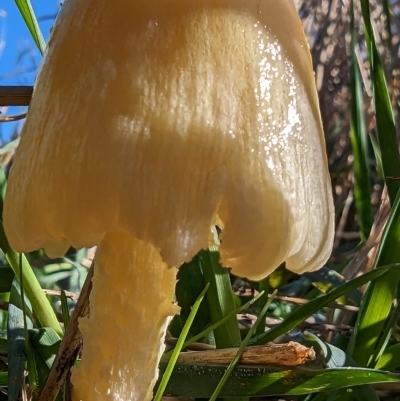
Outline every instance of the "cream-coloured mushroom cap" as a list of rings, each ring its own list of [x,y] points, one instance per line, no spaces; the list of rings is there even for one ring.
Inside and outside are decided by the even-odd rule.
[[[222,264],[233,268],[233,273],[259,280],[285,261],[288,269],[299,273],[320,268],[330,255],[333,235],[333,208],[322,127],[308,46],[291,0],[188,0],[104,1],[87,1],[67,0],[57,22],[39,75],[19,146],[10,175],[4,210],[5,230],[11,246],[17,250],[27,252],[43,247],[49,256],[61,256],[71,245],[78,248],[99,244],[106,233],[127,233],[155,246],[168,266],[178,266],[210,244],[210,225],[218,222],[222,228],[220,251]],[[290,23],[282,24],[282,14]]]

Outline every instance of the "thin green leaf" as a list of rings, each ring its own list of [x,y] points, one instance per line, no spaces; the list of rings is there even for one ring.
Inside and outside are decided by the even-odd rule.
[[[0,155],[3,155],[10,152],[11,151],[15,150],[18,146],[20,141],[20,137],[17,138],[9,142],[2,147],[0,149]]]
[[[27,305],[27,301],[25,297],[24,288],[23,276],[22,271],[22,254],[19,254],[19,271],[20,283],[19,281],[20,289],[20,294],[22,309],[24,324],[23,326],[24,330],[25,346],[25,350],[27,365],[29,387],[33,392],[38,387],[37,379],[36,368],[33,354],[30,345],[28,329],[32,327],[31,312],[31,304]],[[29,316],[27,316],[27,312],[29,312]],[[27,306],[29,307],[27,310]]]
[[[68,303],[68,299],[67,298],[64,290],[61,290],[61,310],[63,318],[64,327],[65,331],[68,326],[70,319],[70,315]]]
[[[17,278],[15,278],[12,285],[9,302],[7,328],[8,354],[8,369],[9,373],[8,394],[8,401],[15,401],[19,400],[20,391],[24,382],[24,375],[26,359],[26,324],[29,328],[33,328],[31,306],[28,299],[25,298],[25,302],[27,307],[26,314],[29,314],[28,318],[24,319],[23,306],[24,302],[20,292],[20,284]]]
[[[220,257],[218,252],[214,247],[209,250],[200,251],[199,255],[199,259],[203,272],[205,281],[210,283],[210,289],[207,294],[206,297],[210,312],[211,320],[213,324],[218,322],[231,313],[235,308],[228,269],[222,267],[219,262]],[[231,318],[214,330],[214,335],[217,348],[229,348],[238,345],[241,341],[240,333],[237,321],[236,316],[232,316]]]
[[[211,227],[215,245],[204,251],[200,251],[199,256],[200,263],[203,271],[205,281],[210,283],[210,289],[206,295],[212,323],[216,323],[220,321],[231,312],[235,309],[235,305],[230,280],[229,270],[221,266],[219,262],[220,258],[217,246],[219,243],[218,236],[215,228]],[[233,316],[217,327],[214,331],[215,344],[218,349],[224,348],[228,348],[236,346],[241,342],[241,337],[239,327],[236,316]],[[248,401],[244,399],[235,401]],[[223,401],[230,401],[226,399]]]
[[[307,396],[306,400],[303,401],[330,401],[327,398],[327,394],[323,393],[321,393],[315,396],[311,395]]]
[[[46,46],[46,45],[35,15],[35,14],[31,5],[30,0],[14,0],[29,30],[38,48],[43,56]]]
[[[199,255],[197,255],[188,263],[186,263],[181,266],[177,275],[177,282],[175,291],[177,302],[181,309],[180,314],[181,321],[184,323],[191,312],[192,306],[204,288],[205,282],[199,259]],[[208,306],[206,302],[201,304],[201,305],[193,323],[189,335],[194,335],[202,331],[211,324],[211,319]],[[178,337],[179,333],[175,336]]]
[[[354,360],[350,357],[341,349],[331,344],[324,342],[314,334],[309,332],[304,332],[304,336],[307,340],[316,342],[324,353],[325,363],[328,368],[347,367],[355,367],[357,366]],[[366,401],[379,401],[379,400],[372,386],[366,384],[353,389],[355,396]],[[351,398],[351,396],[346,389],[341,389],[330,394],[327,401],[336,400],[342,400]]]
[[[391,14],[390,7],[391,9],[390,1],[388,0],[382,0],[382,2],[384,14],[386,18],[386,28],[388,35],[387,41],[387,45],[390,49],[392,45],[392,39],[393,37],[391,25]]]
[[[368,282],[386,273],[393,267],[400,267],[400,265],[396,264],[379,268],[371,271],[348,282],[343,284],[326,295],[314,299],[298,308],[297,310],[293,312],[280,324],[264,334],[255,337],[251,342],[252,345],[261,345],[272,341],[279,336],[286,333],[301,323],[314,313],[316,312],[329,303],[334,301],[354,289],[358,288]]]
[[[366,42],[370,61],[371,69],[372,85],[377,129],[382,158],[381,158],[385,182],[386,183],[391,204],[393,204],[400,186],[400,181],[394,178],[400,177],[400,164],[396,132],[396,128],[393,110],[391,104],[390,96],[386,81],[384,72],[375,41],[371,20],[369,0],[361,0],[362,13],[364,21]]]
[[[375,366],[385,350],[390,340],[392,333],[393,328],[398,320],[400,316],[400,304],[397,305],[394,311],[391,315],[388,323],[378,342],[373,354],[370,359],[367,367],[373,368]]]
[[[37,372],[39,392],[42,388],[46,381],[58,350],[61,340],[57,333],[52,328],[42,328],[38,329],[33,329],[29,330],[29,337],[31,349],[34,356]],[[63,401],[63,392],[60,391],[57,396],[56,401]]]
[[[291,395],[302,395],[323,392],[327,392],[338,389],[368,384],[383,383],[399,383],[400,375],[382,371],[360,368],[312,369],[305,368],[281,369],[271,366],[259,366],[253,367],[239,365],[234,370],[221,392],[220,397],[252,397]],[[206,364],[177,364],[166,388],[166,393],[175,397],[202,398],[209,398],[226,370],[226,366]],[[162,363],[160,367],[161,375],[164,371],[166,363]]]
[[[25,292],[31,303],[35,314],[41,325],[45,327],[51,327],[62,337],[63,332],[55,314],[38,281],[29,263],[24,255],[22,257],[22,271],[24,287]],[[17,277],[20,279],[19,262],[19,254],[10,248],[4,230],[3,223],[0,219],[0,247],[4,253],[7,260]]]
[[[192,324],[197,312],[206,293],[209,288],[209,283],[207,283],[204,289],[201,293],[193,306],[192,310],[186,321],[180,336],[179,337],[177,343],[165,370],[163,373],[161,381],[159,385],[156,393],[154,397],[154,401],[161,401],[164,392],[174,368],[178,358],[183,346],[184,342]]]
[[[370,138],[373,150],[375,160],[376,160],[377,169],[379,173],[383,176],[384,175],[383,170],[382,156],[378,141],[373,134],[370,134]]]
[[[183,349],[187,347],[191,344],[208,335],[212,331],[219,327],[222,324],[229,320],[232,316],[236,316],[238,314],[242,313],[249,308],[249,306],[256,302],[256,301],[265,293],[261,292],[245,304],[238,308],[232,311],[226,316],[222,319],[216,323],[210,326],[206,329],[200,333],[186,341],[183,346]],[[162,356],[162,362],[168,360],[173,351],[169,351]]]
[[[358,214],[361,238],[363,240],[368,238],[372,225],[372,216],[371,193],[369,164],[368,151],[368,138],[365,125],[365,121],[363,97],[362,82],[356,55],[357,45],[354,24],[354,19],[353,2],[351,2],[351,42],[350,51],[351,55],[350,76],[351,102],[351,116],[350,137],[354,159],[353,168],[355,180],[354,189],[354,193],[355,203]]]
[[[256,321],[247,334],[245,338],[238,349],[237,353],[228,366],[228,367],[222,377],[215,390],[211,396],[209,401],[215,401],[220,394],[222,390],[232,373],[234,368],[238,363],[243,353],[251,338],[256,331],[259,324],[263,322],[263,317],[266,313],[269,307],[277,292],[277,290],[275,290],[271,297],[268,299]]]
[[[269,292],[269,277],[267,277],[265,278],[259,282],[259,288],[258,286],[259,291],[263,293],[263,294],[260,298],[258,304],[261,311],[265,305],[269,302],[269,298],[268,294]],[[257,327],[256,334],[261,334],[265,332],[266,323],[266,319],[267,309],[264,314],[259,316],[262,320],[262,321]]]
[[[31,342],[34,347],[38,352],[46,365],[50,369],[53,363],[59,347],[61,339],[57,333],[53,329],[49,328],[42,328],[38,329],[29,329],[29,337]]]
[[[376,369],[385,370],[394,370],[399,368],[400,366],[400,344],[396,344],[392,346],[387,348],[386,348],[377,362],[375,367]]]
[[[388,318],[397,289],[400,278],[400,269],[397,267],[389,270],[383,275],[370,283],[365,291],[358,315],[356,324],[349,345],[348,351],[359,366],[367,366],[371,355],[373,354]],[[386,266],[400,262],[400,193],[395,200],[386,226],[383,233],[380,247],[376,258],[375,267]]]
[[[323,342],[321,339],[311,332],[305,331],[303,335],[305,339],[309,341],[316,342],[321,349],[324,355],[324,361],[325,365],[329,368],[335,368],[340,367],[351,366],[353,361],[348,360],[345,352],[339,348],[334,346],[331,344]]]

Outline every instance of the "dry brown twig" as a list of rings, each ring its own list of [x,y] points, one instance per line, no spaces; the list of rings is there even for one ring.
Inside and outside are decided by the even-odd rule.
[[[11,122],[13,122],[21,120],[25,118],[26,118],[26,113],[22,113],[22,114],[10,116],[6,116],[0,117],[0,123]]]
[[[65,296],[70,299],[76,301],[79,299],[80,295],[72,292],[66,291],[64,291]],[[45,289],[43,289],[43,291],[46,295],[53,296],[61,296],[61,291]]]
[[[33,86],[0,86],[0,107],[7,106],[28,106],[30,102],[33,92]]]
[[[245,349],[238,363],[249,365],[264,365],[287,366],[298,366],[315,359],[315,353],[312,347],[308,348],[296,342],[291,341],[287,344],[277,344],[248,347]],[[190,363],[225,364],[229,364],[235,356],[238,350],[237,348],[230,348],[226,349],[221,349],[205,351],[181,353],[177,362]]]
[[[89,311],[89,297],[92,287],[91,281],[93,276],[94,268],[94,263],[92,263],[77,303],[66,331],[61,343],[55,360],[53,364],[48,377],[39,396],[38,401],[53,401],[56,397],[63,383],[65,378],[73,365],[80,351],[82,344],[82,338],[78,328],[78,322],[79,318],[87,315]]]

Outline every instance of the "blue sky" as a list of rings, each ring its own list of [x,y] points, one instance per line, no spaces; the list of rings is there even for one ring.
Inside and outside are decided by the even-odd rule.
[[[36,70],[41,60],[41,56],[19,12],[14,0],[2,0],[0,4],[0,85],[32,85],[36,74]],[[43,35],[47,42],[54,17],[59,9],[60,0],[31,0],[32,6],[38,19]],[[17,125],[13,123],[0,123],[0,144],[8,140],[15,129],[17,129]],[[23,108],[10,108],[6,110],[0,108],[0,111],[8,115],[18,114],[25,111]]]

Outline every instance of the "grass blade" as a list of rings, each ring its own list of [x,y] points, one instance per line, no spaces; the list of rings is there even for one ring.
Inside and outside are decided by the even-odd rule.
[[[231,317],[236,315],[242,313],[249,308],[249,306],[256,302],[256,301],[265,293],[261,292],[245,304],[238,308],[232,311],[226,316],[222,319],[214,324],[210,326],[195,336],[186,341],[182,347],[183,349],[187,347],[191,344],[206,336],[211,332],[227,321],[231,319]],[[169,359],[173,351],[173,349],[163,355],[162,360],[163,362]]]
[[[351,55],[350,76],[351,90],[351,113],[350,136],[354,159],[353,168],[355,180],[354,189],[354,195],[356,208],[358,212],[361,240],[368,238],[372,225],[372,214],[371,195],[370,176],[368,154],[368,138],[365,125],[364,106],[363,99],[362,80],[358,65],[356,54],[357,45],[355,36],[353,2],[351,2],[351,44],[350,49]]]
[[[46,45],[31,4],[29,0],[14,0],[29,30],[36,44],[42,55],[43,55],[46,47]]]
[[[51,327],[56,331],[58,335],[63,336],[63,332],[55,314],[38,281],[29,263],[24,255],[22,257],[22,276],[20,275],[19,262],[19,254],[11,249],[6,238],[2,221],[0,219],[0,247],[18,279],[23,282],[25,292],[32,305],[33,310],[41,325],[45,327]]]
[[[400,366],[400,343],[395,345],[394,345],[385,349],[375,366],[376,369],[385,370],[394,370],[399,368]]]
[[[384,14],[386,18],[386,27],[388,35],[387,41],[387,45],[390,50],[391,50],[393,36],[391,24],[390,0],[382,0],[382,3]]]
[[[207,250],[199,252],[199,258],[202,268],[205,281],[210,283],[210,289],[207,294],[207,299],[212,323],[214,324],[220,321],[231,312],[235,310],[235,306],[230,279],[229,270],[221,266],[219,262],[220,257],[217,246],[219,243],[218,235],[214,226],[212,232],[214,239],[214,245]],[[222,324],[217,327],[214,331],[215,344],[218,349],[234,347],[239,345],[241,341],[241,337],[239,327],[236,316],[234,314]],[[235,401],[247,401],[245,399]],[[227,398],[225,401],[229,401]]]
[[[396,128],[393,110],[391,104],[390,96],[386,81],[384,72],[375,41],[371,20],[369,0],[361,0],[362,13],[364,21],[366,41],[367,45],[371,68],[372,85],[375,110],[376,123],[382,157],[382,164],[385,182],[387,186],[390,200],[392,205],[395,199],[400,185],[400,181],[392,178],[400,177],[400,165],[398,147],[396,135]]]
[[[23,297],[20,291],[20,284],[19,279],[15,278],[12,285],[8,311],[7,332],[8,354],[8,370],[9,374],[8,393],[8,400],[15,401],[19,400],[20,392],[25,380],[24,374],[27,357],[27,343],[26,330],[33,327],[32,318],[29,301]],[[26,313],[24,317],[24,303],[26,303]]]
[[[275,290],[271,297],[267,301],[261,311],[261,312],[256,321],[247,334],[245,338],[241,344],[235,356],[229,365],[217,386],[215,390],[211,396],[209,401],[215,401],[221,392],[231,374],[232,374],[233,370],[239,361],[243,353],[251,338],[256,331],[258,326],[264,321],[264,317],[269,307],[277,292],[277,290]]]
[[[259,282],[259,286],[258,288],[260,292],[262,295],[258,303],[260,311],[260,316],[262,320],[262,321],[257,327],[256,334],[261,334],[265,332],[266,323],[266,319],[267,309],[263,315],[262,316],[261,311],[263,309],[264,305],[268,303],[268,301],[270,306],[270,304],[268,295],[270,286],[269,283],[269,277],[267,277],[265,278]]]
[[[70,320],[70,316],[68,302],[66,295],[64,290],[61,290],[61,298],[60,296],[61,302],[61,308],[63,319],[64,327],[64,331],[67,328]]]
[[[163,395],[173,370],[183,346],[187,335],[202,301],[206,293],[209,288],[209,284],[207,283],[205,288],[201,293],[193,306],[192,310],[187,319],[178,340],[170,359],[166,368],[162,376],[162,378],[156,393],[154,397],[154,401],[160,401]]]
[[[388,344],[390,340],[392,333],[393,328],[396,324],[400,315],[400,306],[398,303],[394,311],[391,315],[387,326],[379,339],[378,343],[373,354],[370,359],[367,367],[375,367],[378,361],[382,355]]]
[[[400,278],[400,269],[396,267],[388,270],[386,273],[370,283],[365,292],[360,307],[355,328],[353,332],[349,346],[348,351],[359,366],[367,366],[370,357],[373,353],[383,330],[391,309],[393,300],[397,291],[398,285]],[[381,244],[376,258],[375,267],[385,266],[396,263],[400,261],[400,194],[398,194],[392,208],[392,210],[382,236]]]
[[[200,252],[200,261],[204,275],[205,281],[210,283],[210,289],[207,294],[207,298],[212,322],[214,324],[220,321],[226,316],[230,314],[235,308],[228,269],[222,267],[219,263],[219,253],[214,250],[206,250]],[[217,348],[229,348],[238,345],[241,341],[239,329],[236,316],[231,316],[225,323],[217,327],[214,331],[214,335]]]
[[[388,372],[362,368],[313,369],[305,368],[281,369],[272,366],[245,366],[237,365],[221,392],[220,397],[255,397],[293,395],[304,395],[330,391],[354,386],[367,385],[378,383],[399,383],[400,375]],[[194,398],[209,398],[226,370],[226,365],[196,364],[177,364],[165,392],[171,396]],[[166,363],[160,365],[161,373],[165,369]]]
[[[400,265],[396,264],[383,267],[373,270],[346,283],[341,285],[326,295],[314,299],[299,308],[288,316],[283,322],[266,333],[256,337],[251,341],[251,345],[261,345],[272,341],[277,337],[289,331],[305,320],[314,313],[315,313],[323,307],[344,295],[350,291],[357,288],[374,279],[386,273],[394,267],[396,268],[392,270],[399,270]]]

